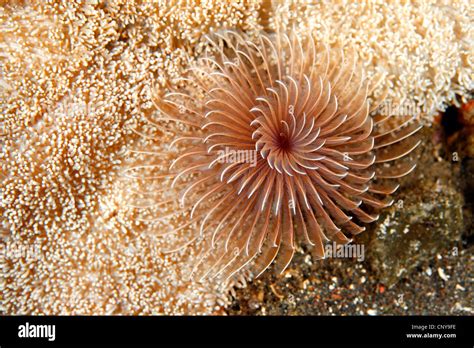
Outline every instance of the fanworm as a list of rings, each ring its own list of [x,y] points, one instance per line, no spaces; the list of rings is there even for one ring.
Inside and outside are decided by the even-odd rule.
[[[399,186],[396,179],[408,175],[416,166],[407,156],[420,142],[413,135],[422,127],[410,117],[394,119],[388,115],[377,115],[376,111],[384,97],[376,98],[379,104],[368,102],[378,82],[366,77],[355,52],[326,46],[320,43],[310,34],[262,34],[253,40],[243,34],[227,31],[214,34],[206,52],[192,64],[183,80],[183,87],[164,94],[156,93],[154,100],[159,113],[151,122],[161,131],[172,135],[174,139],[167,154],[160,155],[163,160],[172,159],[168,173],[164,175],[179,192],[179,205],[170,210],[170,215],[184,214],[179,226],[171,232],[188,231],[187,243],[202,242],[201,255],[192,274],[200,278],[217,277],[227,279],[240,270],[247,269],[258,276],[273,263],[280,273],[288,266],[298,246],[306,245],[316,258],[324,258],[324,245],[329,241],[344,244],[351,241],[351,237],[365,230],[364,224],[378,220],[377,211],[392,204],[390,196]],[[233,156],[234,161],[225,158],[241,151],[255,152],[255,161],[246,161],[244,156]],[[154,204],[168,205],[174,200],[162,198]]]

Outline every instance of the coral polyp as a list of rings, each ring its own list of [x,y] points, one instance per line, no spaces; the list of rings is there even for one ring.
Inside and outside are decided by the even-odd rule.
[[[384,97],[377,98],[378,103],[370,103],[369,98],[378,81],[367,79],[354,50],[330,47],[316,41],[313,36],[281,33],[259,35],[256,39],[231,31],[213,34],[208,50],[189,69],[182,88],[164,94],[156,93],[154,100],[160,114],[153,122],[176,135],[172,144],[178,150],[169,168],[173,186],[180,187],[180,204],[189,214],[185,226],[194,226],[195,234],[188,240],[203,243],[202,254],[194,272],[200,279],[207,276],[228,278],[245,267],[258,276],[274,262],[280,273],[288,266],[298,246],[307,244],[316,258],[324,258],[324,245],[328,240],[345,245],[355,235],[365,230],[364,224],[377,221],[377,211],[392,204],[390,196],[399,186],[397,179],[411,172],[416,165],[405,158],[419,143],[413,135],[421,128],[411,117],[401,118],[394,122],[389,115],[376,115],[376,109]]]

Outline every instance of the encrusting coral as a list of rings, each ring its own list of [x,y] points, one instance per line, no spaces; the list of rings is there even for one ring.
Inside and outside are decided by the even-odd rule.
[[[227,294],[214,284],[200,285],[182,276],[182,272],[194,259],[192,249],[166,256],[144,235],[135,234],[134,220],[125,215],[128,208],[120,204],[121,168],[125,151],[138,136],[131,129],[153,111],[149,90],[156,82],[169,84],[180,75],[180,64],[187,51],[192,52],[199,44],[199,33],[218,25],[246,27],[256,27],[255,4],[211,4],[199,7],[192,3],[134,4],[127,1],[102,4],[98,2],[41,2],[30,4],[11,4],[1,7],[0,32],[2,74],[1,131],[1,169],[0,200],[1,226],[3,230],[1,293],[4,312],[20,314],[102,314],[106,313],[139,314],[163,313],[204,314],[216,312]]]
[[[211,282],[202,284],[189,280],[184,273],[195,264],[199,250],[192,247],[170,254],[162,253],[163,243],[172,248],[183,237],[155,238],[147,221],[137,222],[138,213],[130,200],[131,179],[141,192],[148,187],[138,178],[123,180],[129,166],[124,155],[128,149],[151,147],[152,139],[144,140],[140,134],[155,113],[150,91],[157,83],[163,89],[181,87],[188,56],[196,60],[208,46],[205,37],[221,28],[240,30],[252,38],[262,31],[285,30],[295,27],[297,32],[312,32],[316,39],[332,47],[350,44],[360,53],[368,78],[384,73],[386,77],[370,97],[375,100],[385,89],[394,105],[413,101],[428,124],[435,111],[466,96],[472,88],[472,23],[468,13],[469,1],[447,4],[435,2],[392,4],[377,2],[337,4],[332,3],[226,2],[148,2],[2,1],[0,8],[0,203],[2,246],[0,289],[3,314],[85,314],[216,313],[225,305],[226,290]],[[162,141],[153,152],[166,150],[173,137],[157,132],[149,137],[162,136]],[[14,245],[30,250],[34,255],[13,255],[9,252]],[[144,163],[146,154],[136,154],[138,163]],[[176,229],[181,221],[168,220]]]
[[[385,73],[385,78],[382,84],[376,89],[371,97],[378,97],[388,88],[387,101],[393,109],[401,108],[417,114],[430,125],[436,113],[451,104],[459,105],[468,100],[474,88],[473,32],[472,5],[469,1],[438,1],[434,0],[417,2],[407,1],[400,2],[374,1],[295,1],[275,2],[271,9],[268,27],[274,29],[281,28],[285,30],[295,26],[302,32],[311,31],[317,39],[335,45],[353,47],[361,56],[361,62],[369,78],[375,75]]]

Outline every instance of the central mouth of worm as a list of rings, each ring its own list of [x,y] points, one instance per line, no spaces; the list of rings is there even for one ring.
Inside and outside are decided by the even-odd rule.
[[[291,142],[289,138],[284,132],[280,133],[277,139],[277,144],[279,149],[283,152],[291,151],[292,146]]]

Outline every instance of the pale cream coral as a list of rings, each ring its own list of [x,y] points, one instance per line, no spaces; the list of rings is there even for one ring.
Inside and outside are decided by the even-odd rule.
[[[364,62],[369,77],[379,72],[385,75],[383,82],[374,92],[374,96],[380,95],[388,88],[387,100],[396,105],[404,104],[412,106],[414,111],[430,124],[434,115],[451,104],[459,105],[459,100],[467,101],[474,89],[474,26],[472,18],[472,3],[468,1],[408,1],[398,2],[376,1],[296,1],[273,1],[270,7],[270,28],[292,28],[303,31],[311,30],[322,41],[334,46],[354,47]]]
[[[146,240],[147,235],[135,235],[131,219],[119,223],[116,218],[104,218],[114,215],[121,200],[119,175],[124,152],[138,135],[130,131],[151,111],[150,87],[156,83],[172,83],[184,65],[185,52],[192,52],[202,33],[221,25],[247,27],[255,27],[257,5],[246,3],[229,6],[224,3],[209,3],[199,8],[195,3],[185,2],[175,5],[169,2],[132,4],[116,2],[107,7],[97,2],[84,3],[67,1],[2,7],[0,24],[2,76],[2,114],[0,209],[4,231],[3,250],[10,245],[41,246],[40,257],[2,258],[2,308],[7,313],[87,314],[102,313],[141,314],[160,313],[203,314],[216,312],[228,295],[225,288],[219,291],[216,284],[198,284],[183,276],[187,266],[192,264],[195,250],[191,249],[171,255],[162,254],[159,247]],[[174,43],[166,40],[170,38],[182,38]],[[125,252],[134,246],[132,257]],[[111,199],[114,204],[99,203]],[[168,29],[160,32],[166,24]]]

